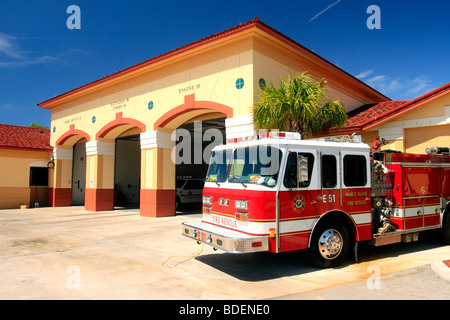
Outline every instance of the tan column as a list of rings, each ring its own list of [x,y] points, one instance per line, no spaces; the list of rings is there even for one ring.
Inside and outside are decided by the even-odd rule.
[[[89,211],[106,211],[114,209],[114,172],[115,150],[115,142],[94,141],[86,143],[86,153],[87,159],[86,166],[86,176],[85,209]]]
[[[170,138],[172,133],[163,131],[160,130],[151,132],[146,132],[141,134],[141,181],[140,206],[140,216],[153,217],[175,216],[175,165],[171,158],[171,154],[174,143]]]
[[[72,169],[73,151],[72,147],[68,148],[60,146],[61,147],[54,148],[53,157],[54,166],[53,171],[52,180],[49,184],[53,187],[49,187],[48,192],[48,205],[54,207],[71,206],[72,176]]]

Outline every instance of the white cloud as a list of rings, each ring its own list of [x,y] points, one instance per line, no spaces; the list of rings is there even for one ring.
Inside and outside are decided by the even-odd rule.
[[[356,75],[357,78],[362,79],[367,77],[373,73],[373,70],[367,70],[360,73],[361,74]]]
[[[375,72],[372,70],[362,71],[359,75],[355,76],[360,79],[378,91],[388,96],[393,99],[404,100],[408,100],[416,98],[432,90],[436,87],[428,77],[424,76],[418,76],[412,79],[399,76],[383,75],[376,75],[369,77]]]
[[[425,92],[430,91],[430,87],[431,87],[430,82],[429,80],[424,77],[418,77],[412,80],[411,81],[411,86],[408,92],[408,93],[413,94],[423,94],[425,90]],[[436,89],[435,88],[431,88],[432,91],[432,89]]]
[[[24,52],[21,50],[16,37],[2,33],[0,33],[0,53],[7,57],[7,58],[18,59],[25,59]]]
[[[379,83],[383,81],[385,81],[386,77],[383,75],[379,75],[374,77],[373,77],[367,80],[367,83],[370,84],[374,84]]]
[[[337,0],[337,1],[331,4],[321,11],[311,18],[308,22],[308,23],[311,22],[330,9],[334,6],[338,4],[338,3],[342,1],[343,0]]]
[[[20,45],[19,40],[23,40],[11,35],[6,34],[0,32],[0,69],[2,68],[25,67],[33,65],[45,64],[65,61],[64,57],[69,55],[75,52],[80,52],[77,50],[72,50],[70,49],[63,53],[59,54],[48,55],[40,56],[35,56],[31,53],[23,50]]]

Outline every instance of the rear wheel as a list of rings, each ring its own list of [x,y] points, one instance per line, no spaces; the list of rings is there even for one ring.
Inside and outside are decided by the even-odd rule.
[[[314,232],[311,244],[311,251],[313,263],[320,268],[330,268],[335,267],[343,263],[347,256],[350,246],[350,241],[348,229],[341,223],[335,220],[329,220],[320,224]]]

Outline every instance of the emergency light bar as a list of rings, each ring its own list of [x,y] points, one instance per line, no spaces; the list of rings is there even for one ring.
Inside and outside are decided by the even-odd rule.
[[[300,133],[294,132],[279,132],[273,131],[269,133],[269,138],[287,139],[300,140],[301,140],[301,136]]]
[[[227,143],[234,143],[251,141],[269,138],[270,139],[284,139],[301,140],[301,136],[300,133],[294,132],[286,132],[270,131],[272,132],[257,135],[244,137],[240,138],[229,139],[228,138]]]

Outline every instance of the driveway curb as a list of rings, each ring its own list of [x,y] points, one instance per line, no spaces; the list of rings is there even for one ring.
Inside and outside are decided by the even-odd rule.
[[[446,260],[442,261],[434,261],[431,265],[432,270],[442,278],[448,281],[450,281],[450,268],[444,261],[448,261],[450,260]]]

